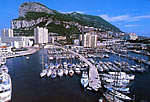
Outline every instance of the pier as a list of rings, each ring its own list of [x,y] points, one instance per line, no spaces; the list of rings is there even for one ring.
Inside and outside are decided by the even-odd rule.
[[[98,72],[97,68],[94,66],[96,65],[94,65],[83,56],[81,54],[77,54],[79,53],[73,51],[69,49],[68,50],[62,47],[59,47],[66,51],[68,51],[73,54],[79,57],[79,59],[88,64],[89,66],[89,87],[96,91],[98,91],[98,90],[101,86],[100,78]]]

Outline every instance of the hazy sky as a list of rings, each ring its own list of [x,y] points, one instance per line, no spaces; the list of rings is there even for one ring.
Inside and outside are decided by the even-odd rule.
[[[41,3],[45,5],[49,8],[65,13],[76,11],[77,12],[87,14],[104,17],[103,18],[116,26],[125,32],[134,32],[138,34],[138,35],[149,36],[150,38],[150,0],[1,0],[0,5],[0,14],[1,12],[0,19],[0,29],[6,28],[10,28],[11,26],[11,20],[17,18],[18,16],[18,10],[20,5],[24,2],[32,1]]]

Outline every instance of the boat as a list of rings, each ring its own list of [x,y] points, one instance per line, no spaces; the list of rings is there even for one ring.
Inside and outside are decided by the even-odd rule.
[[[2,65],[0,69],[1,69],[2,72],[7,73],[9,72],[7,71],[9,71],[7,66],[6,65]]]
[[[57,70],[57,73],[59,77],[62,77],[63,75],[63,70],[61,68]]]
[[[74,70],[73,72],[72,68],[70,68],[69,73],[70,76],[73,76],[74,74]]]
[[[51,76],[51,78],[55,78],[57,76],[56,69],[53,69]]]
[[[103,93],[103,94],[107,100],[109,102],[122,102],[124,101],[120,100],[114,96],[107,93]]]
[[[0,62],[2,65],[6,64],[6,57],[1,57]]]
[[[76,67],[75,70],[76,74],[80,74],[81,72],[79,67]]]
[[[52,75],[52,70],[49,68],[47,71],[47,77],[50,77],[51,73]]]
[[[64,68],[63,71],[65,75],[68,75],[68,69],[66,68]]]
[[[107,88],[110,92],[109,91],[110,94],[115,96],[116,97],[125,101],[131,101],[132,99],[128,96],[121,93],[111,88]]]
[[[84,88],[88,86],[88,73],[85,71],[83,71],[81,79],[81,83]]]
[[[45,77],[43,76],[47,75],[47,69],[43,69],[41,73],[40,74],[41,77]]]
[[[7,102],[11,100],[12,90],[12,84],[10,75],[7,73],[1,73],[0,76],[0,102]]]
[[[26,60],[30,59],[29,58],[29,56],[26,56]]]

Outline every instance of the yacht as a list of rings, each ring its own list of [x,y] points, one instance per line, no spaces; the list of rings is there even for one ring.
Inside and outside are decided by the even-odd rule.
[[[29,58],[29,56],[26,56],[26,60],[30,59]]]
[[[81,72],[79,67],[76,67],[75,70],[76,74],[80,74],[80,72]]]
[[[5,73],[8,73],[8,67],[6,65],[2,65],[1,67],[1,71]]]
[[[2,65],[6,64],[6,57],[1,57],[1,63]]]
[[[58,76],[62,77],[63,75],[63,70],[62,69],[58,69],[57,72]]]
[[[69,75],[72,76],[73,76],[74,72],[72,69],[72,67],[69,71]]]
[[[81,79],[81,83],[85,89],[86,86],[87,88],[88,82],[88,73],[84,71],[83,71]]]
[[[41,77],[44,77],[47,73],[47,69],[43,69],[41,73],[40,74]]]
[[[1,73],[0,76],[0,102],[7,102],[11,100],[12,91],[12,87],[11,78],[9,74],[7,73]]]
[[[66,68],[65,67],[63,71],[65,75],[68,75],[68,69]]]
[[[57,76],[56,69],[53,69],[51,76],[51,78],[55,78]]]
[[[52,70],[49,68],[47,71],[47,77],[50,77],[51,73],[52,75]]]

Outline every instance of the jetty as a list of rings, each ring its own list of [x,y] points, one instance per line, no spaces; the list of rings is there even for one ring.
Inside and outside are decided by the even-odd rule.
[[[80,54],[69,49],[66,49],[62,47],[59,48],[63,48],[62,49],[69,52],[75,55],[81,60],[89,65],[89,87],[96,91],[98,91],[99,88],[101,88],[101,83],[97,68],[96,69],[95,65],[93,65],[90,61]]]
[[[26,51],[19,51],[12,55],[6,56],[7,59],[10,58],[22,56],[30,55],[38,51],[40,49],[34,48],[30,48]]]

